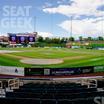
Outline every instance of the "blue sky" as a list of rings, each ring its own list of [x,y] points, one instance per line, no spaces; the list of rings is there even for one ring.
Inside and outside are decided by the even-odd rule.
[[[104,23],[103,19],[104,13],[104,0],[0,0],[0,34],[5,34],[9,32],[17,32],[15,33],[22,32],[32,32],[35,30],[41,35],[45,37],[47,36],[58,37],[69,37],[70,35],[71,30],[70,29],[71,19],[69,18],[73,17],[72,22],[73,31],[72,35],[75,37],[83,36],[84,37],[90,36],[94,37],[99,36],[104,36],[103,31],[104,33],[103,23]],[[27,7],[30,6],[28,17],[26,14],[26,9],[23,9]],[[12,13],[17,14],[15,17]],[[30,19],[32,21],[28,22],[26,22]],[[21,24],[18,27],[18,22]],[[21,15],[21,13],[24,13],[24,15]],[[24,22],[23,20],[27,19]],[[26,24],[29,23],[29,25]],[[36,27],[36,29],[33,28]],[[22,20],[22,23],[20,23],[21,22]]]

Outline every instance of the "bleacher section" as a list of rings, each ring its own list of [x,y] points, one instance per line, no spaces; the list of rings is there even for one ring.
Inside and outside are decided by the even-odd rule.
[[[67,82],[59,83],[52,83],[54,82],[47,83],[43,82],[45,83],[35,82],[37,83],[29,83],[25,84],[18,89],[14,89],[14,91],[12,92],[6,92],[6,97],[4,98],[0,98],[0,104],[97,104],[95,103],[94,102],[94,98],[98,96],[103,97],[104,97],[104,91],[98,91],[97,88],[88,88],[87,85],[82,85],[79,83],[65,83]],[[104,86],[104,81],[98,81],[98,84],[99,88],[103,88]]]

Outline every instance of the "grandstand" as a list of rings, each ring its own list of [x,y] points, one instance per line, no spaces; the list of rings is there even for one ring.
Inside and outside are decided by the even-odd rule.
[[[102,77],[89,78],[91,77],[87,78],[74,78],[73,80],[71,79],[65,78],[67,79],[62,78],[54,79],[55,78],[34,79],[32,80],[31,78],[25,79],[24,78],[18,79],[9,79],[11,78],[3,79],[5,78],[0,79],[0,89],[1,87],[0,93],[1,91],[0,98],[0,104],[24,104],[28,103],[33,104],[70,104],[97,104],[94,102],[94,98],[97,97],[103,97],[104,95],[104,78]]]

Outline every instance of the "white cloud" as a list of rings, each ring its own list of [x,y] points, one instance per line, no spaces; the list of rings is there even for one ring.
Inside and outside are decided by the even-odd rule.
[[[48,32],[38,32],[38,35],[44,37],[52,37],[54,35],[52,33]]]
[[[97,8],[103,5],[104,5],[104,0],[71,0],[72,3],[70,5],[66,4],[68,5],[63,4],[65,5],[58,5],[57,7],[49,8],[44,8],[43,11],[47,13],[56,14],[56,13],[64,15],[68,17],[74,16],[73,17],[73,33],[75,37],[77,37],[81,35],[86,36],[84,37],[91,36],[96,37],[101,35],[104,36],[104,29],[103,24],[104,26],[104,20],[102,20],[102,18],[104,15],[104,11],[97,10],[99,9]],[[60,27],[70,33],[70,27],[71,21],[69,17],[69,20],[64,21],[57,25]],[[83,16],[82,15],[86,16],[82,19]],[[78,19],[80,16],[80,20]]]
[[[96,16],[102,16],[102,13],[104,13],[103,11],[98,11],[97,8],[102,5],[104,4],[104,0],[71,0],[72,2],[72,4],[70,5],[60,5],[56,7],[50,8],[44,8],[43,11],[49,13],[57,13],[62,14],[67,16],[74,15],[74,16],[77,15],[77,16],[80,15],[93,16],[91,15]]]
[[[77,20],[73,20],[72,22],[72,26],[73,36],[75,37],[79,37],[81,35],[85,37],[92,36],[92,37],[103,36],[104,38],[104,32],[103,34],[104,30],[104,26],[103,28],[104,21],[100,18],[96,19],[91,19]],[[67,20],[58,25],[59,26],[63,29],[70,33],[71,32],[70,28],[71,24],[71,21],[69,20]]]

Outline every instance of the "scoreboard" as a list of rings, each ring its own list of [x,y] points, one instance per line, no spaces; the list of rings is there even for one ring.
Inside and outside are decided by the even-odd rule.
[[[9,42],[12,44],[33,44],[35,42],[37,33],[18,33],[16,34],[12,33],[8,33],[9,37]]]

